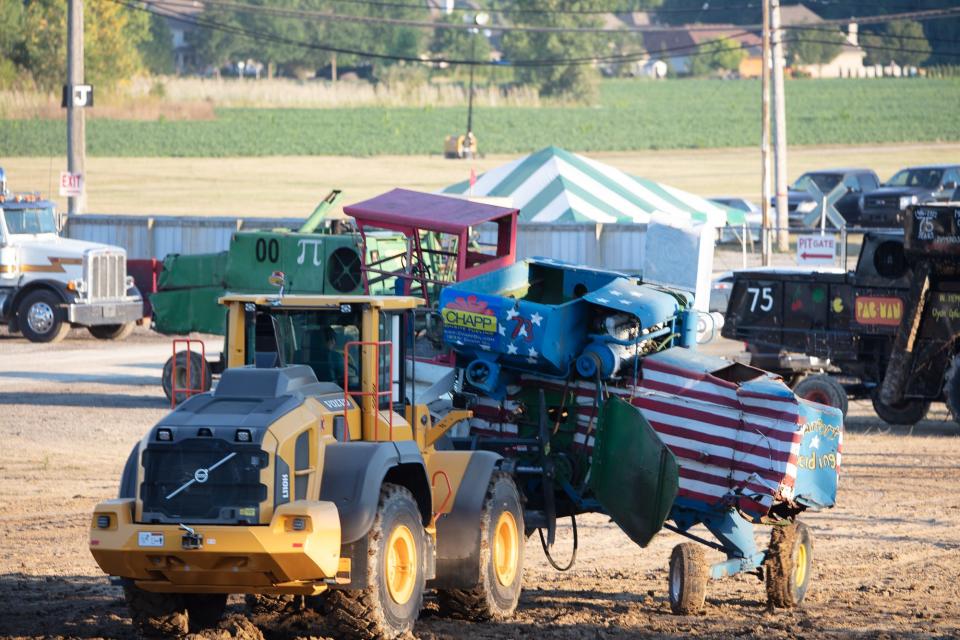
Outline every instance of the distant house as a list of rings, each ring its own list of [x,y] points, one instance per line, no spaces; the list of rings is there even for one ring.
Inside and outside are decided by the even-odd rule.
[[[740,44],[746,53],[737,70],[740,77],[759,77],[761,68],[762,46],[761,38],[757,34],[743,32],[742,28],[732,25],[719,24],[715,25],[696,25],[696,29],[671,29],[644,33],[643,38],[644,46],[651,60],[663,60],[676,73],[682,75],[690,72],[691,59],[701,45],[709,45],[719,39],[726,39]]]
[[[793,67],[794,70],[815,78],[865,77],[869,74],[863,63],[866,53],[859,45],[858,32],[858,25],[854,23],[849,23],[846,37],[839,54],[830,62],[822,64],[800,64]],[[781,7],[781,18],[784,26],[814,26],[823,22],[822,18],[803,4]]]

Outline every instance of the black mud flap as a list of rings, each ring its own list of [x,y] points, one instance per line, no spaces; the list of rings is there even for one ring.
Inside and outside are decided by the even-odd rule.
[[[641,547],[645,547],[662,527],[671,509],[678,490],[678,464],[673,454],[662,441],[638,408],[616,397],[612,397],[604,403],[598,423],[592,459],[590,486],[605,510],[627,535]]]

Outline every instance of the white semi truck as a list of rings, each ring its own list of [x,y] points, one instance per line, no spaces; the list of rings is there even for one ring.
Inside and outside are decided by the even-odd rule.
[[[93,336],[104,340],[126,338],[143,315],[143,300],[126,269],[126,252],[119,247],[64,238],[60,236],[54,204],[36,194],[13,194],[8,191],[4,172],[0,168],[0,322],[34,342],[55,342],[63,339],[72,326],[86,326]]]

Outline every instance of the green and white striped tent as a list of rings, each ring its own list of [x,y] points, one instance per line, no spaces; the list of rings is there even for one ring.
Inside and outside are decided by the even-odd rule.
[[[520,209],[520,221],[548,223],[647,223],[654,213],[663,213],[674,219],[695,222],[706,222],[715,226],[744,223],[742,212],[709,201],[696,195],[643,178],[632,176],[616,168],[554,146],[551,146],[479,175],[471,190],[469,179],[444,188],[442,193],[510,198],[513,206]]]

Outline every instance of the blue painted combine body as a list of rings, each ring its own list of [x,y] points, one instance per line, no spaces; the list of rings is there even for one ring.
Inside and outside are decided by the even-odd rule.
[[[446,287],[439,298],[444,340],[455,351],[463,391],[478,394],[477,419],[491,427],[477,431],[468,446],[493,449],[515,458],[518,482],[528,499],[528,528],[546,528],[551,541],[556,518],[594,510],[606,513],[636,542],[645,546],[661,526],[723,552],[728,558],[701,571],[689,566],[692,551],[679,544],[671,560],[671,604],[676,612],[689,613],[682,587],[702,573],[716,579],[739,573],[762,573],[774,563],[793,562],[793,540],[800,540],[808,563],[809,531],[795,520],[801,512],[835,505],[843,418],[838,410],[798,399],[779,377],[745,365],[695,353],[697,317],[689,294],[652,286],[628,275],[537,258]],[[793,606],[803,599],[809,574],[805,572],[789,586],[767,587],[775,606]],[[760,523],[784,525],[771,537],[771,549],[757,551],[753,528]],[[505,407],[516,407],[509,438],[495,428],[495,420],[504,420]],[[690,532],[695,525],[704,524],[717,541],[709,541]],[[767,575],[791,573],[767,569]]]

